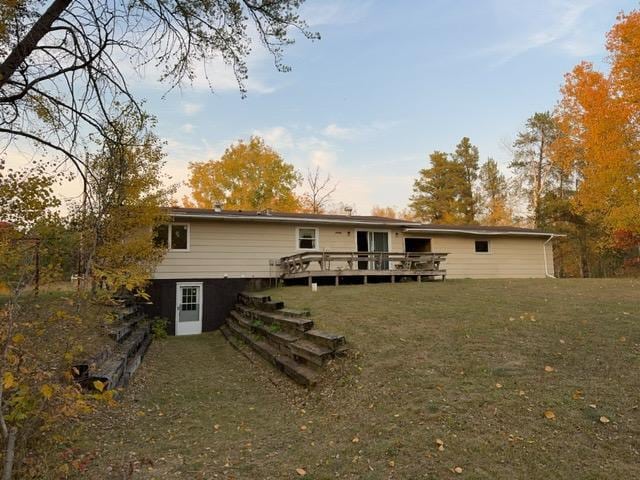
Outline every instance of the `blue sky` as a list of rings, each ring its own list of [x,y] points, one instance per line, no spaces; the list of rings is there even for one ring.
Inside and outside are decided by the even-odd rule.
[[[158,118],[158,134],[167,141],[168,172],[177,183],[186,179],[188,162],[217,158],[232,141],[258,134],[301,171],[318,164],[340,182],[334,200],[354,204],[358,213],[367,215],[374,204],[405,207],[416,172],[427,165],[427,155],[434,150],[452,151],[462,136],[468,136],[479,147],[482,159],[493,156],[505,170],[510,158],[507,147],[530,114],[554,108],[564,74],[583,58],[606,68],[605,36],[619,12],[638,7],[637,1],[595,0],[476,0],[374,1],[308,0],[302,12],[313,30],[321,32],[321,41],[311,42],[301,38],[286,51],[285,62],[294,68],[290,73],[277,73],[269,56],[258,47],[249,62],[248,98],[242,99],[230,72],[216,63],[208,68],[215,92],[211,92],[204,77],[162,99],[163,89],[149,74],[136,82],[136,92],[147,100],[148,110]]]

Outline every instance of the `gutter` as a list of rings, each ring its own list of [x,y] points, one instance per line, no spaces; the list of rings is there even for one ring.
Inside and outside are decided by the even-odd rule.
[[[519,236],[547,236],[549,235],[553,237],[560,236],[566,236],[564,235],[542,232],[516,231],[512,231],[502,230],[500,231],[464,229],[444,228],[440,228],[436,229],[432,228],[407,228],[403,231],[406,233],[449,233],[473,235],[484,236],[508,236],[512,235]]]
[[[549,238],[543,243],[543,251],[545,270],[545,274],[546,278],[552,278],[556,279],[557,277],[554,276],[549,273],[547,257],[547,244],[548,244],[552,241],[554,237],[559,236],[566,236],[564,235],[550,234]]]
[[[170,213],[168,215],[175,218],[203,219],[214,220],[251,221],[279,222],[286,223],[300,223],[323,224],[370,225],[380,225],[392,227],[406,228],[413,226],[418,226],[421,224],[408,222],[407,223],[393,222],[379,222],[363,220],[345,219],[330,219],[304,218],[279,217],[276,215],[241,216],[218,214],[211,214],[197,215],[182,213]]]

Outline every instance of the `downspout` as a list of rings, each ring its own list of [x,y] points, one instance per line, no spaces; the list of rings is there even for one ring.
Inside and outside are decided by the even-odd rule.
[[[543,251],[545,270],[545,274],[546,278],[557,278],[549,273],[547,257],[547,244],[553,240],[554,236],[552,233],[547,240],[543,243]]]

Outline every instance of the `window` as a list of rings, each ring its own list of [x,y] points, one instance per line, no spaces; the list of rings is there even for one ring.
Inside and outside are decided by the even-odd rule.
[[[157,246],[167,248],[170,250],[185,251],[189,249],[189,224],[170,224],[168,225],[161,225],[156,228],[154,232],[154,244]]]
[[[297,231],[297,245],[298,249],[305,249],[312,250],[318,248],[318,236],[316,228],[299,228]]]
[[[487,240],[476,240],[475,243],[475,252],[478,253],[489,253],[489,241]]]

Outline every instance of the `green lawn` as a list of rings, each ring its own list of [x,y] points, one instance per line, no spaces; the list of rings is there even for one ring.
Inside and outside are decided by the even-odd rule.
[[[320,329],[345,333],[353,352],[333,366],[337,371],[311,392],[296,386],[265,364],[252,364],[216,332],[189,338],[173,338],[155,343],[119,407],[102,412],[68,441],[50,451],[54,461],[60,450],[69,449],[89,467],[81,478],[179,478],[276,479],[299,478],[296,469],[303,468],[308,479],[467,478],[640,478],[640,280],[462,280],[436,283],[326,287],[313,294],[307,287],[292,287],[271,291],[273,297],[285,300],[287,306],[309,308]],[[552,411],[556,419],[544,418],[545,411]]]

